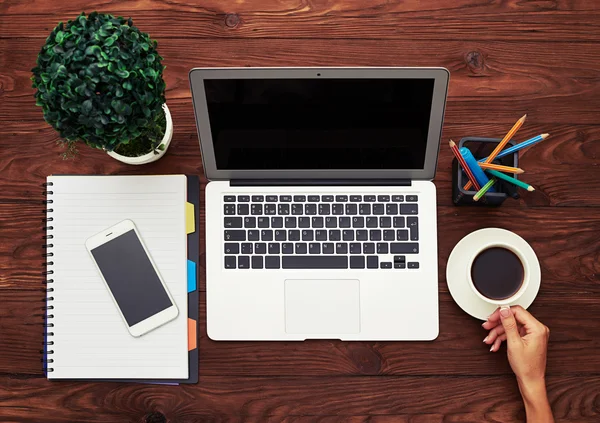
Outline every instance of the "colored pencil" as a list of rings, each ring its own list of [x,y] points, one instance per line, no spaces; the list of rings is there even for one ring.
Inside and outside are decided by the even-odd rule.
[[[504,174],[495,170],[489,169],[487,169],[484,171],[496,177],[504,180],[517,186],[527,190],[528,191],[534,191],[535,189],[530,185],[514,178],[510,176]]]
[[[477,190],[481,189],[470,169],[467,165],[463,157],[460,153],[455,143],[451,139],[449,144],[452,151],[456,158],[457,158],[458,162],[465,172],[470,181],[476,188]]]
[[[493,186],[497,179],[493,177],[474,195],[473,200],[473,201],[477,201]]]
[[[535,144],[547,138],[550,134],[546,133],[534,137],[501,151],[496,157],[496,159],[512,154],[517,151]],[[478,162],[485,162],[488,157],[478,160]]]
[[[477,161],[469,149],[465,147],[458,148],[460,153],[464,159],[466,164],[470,169],[478,184],[481,187],[488,183],[489,179],[483,170],[479,165]],[[489,190],[494,193],[495,191],[493,187]]]
[[[493,161],[496,157],[503,149],[505,146],[512,138],[521,127],[526,119],[527,115],[524,115],[518,120],[510,130],[504,137],[489,156],[485,159],[484,163],[489,163]],[[464,187],[465,191],[472,187],[468,183]]]
[[[492,163],[478,163],[479,167],[483,169],[491,169],[503,172],[511,173],[516,174],[520,174],[524,173],[524,170],[520,168],[508,166],[499,165]]]

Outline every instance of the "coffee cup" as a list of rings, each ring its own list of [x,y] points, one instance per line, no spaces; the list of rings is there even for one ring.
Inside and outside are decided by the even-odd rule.
[[[530,281],[530,268],[522,253],[511,245],[501,242],[489,242],[474,251],[468,262],[467,275],[468,282],[475,295],[487,303],[499,306],[515,304],[523,295],[526,291]]]

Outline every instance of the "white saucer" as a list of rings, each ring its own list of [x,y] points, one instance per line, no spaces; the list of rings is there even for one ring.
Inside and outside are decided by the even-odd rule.
[[[524,308],[528,308],[534,300],[539,290],[541,281],[541,272],[539,262],[533,249],[523,238],[510,231],[498,228],[486,228],[471,233],[463,238],[454,248],[449,257],[446,271],[447,285],[454,300],[465,312],[478,319],[484,320],[499,307],[486,302],[477,296],[469,285],[467,277],[469,262],[472,252],[493,241],[506,243],[519,251],[528,263],[530,271],[530,281],[526,291],[513,305],[520,305]]]

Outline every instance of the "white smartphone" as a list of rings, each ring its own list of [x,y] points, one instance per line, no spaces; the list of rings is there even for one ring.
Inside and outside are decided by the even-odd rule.
[[[88,251],[108,289],[111,296],[130,334],[136,338],[176,318],[178,310],[174,301],[149,254],[132,220],[125,220],[89,238],[85,244]]]

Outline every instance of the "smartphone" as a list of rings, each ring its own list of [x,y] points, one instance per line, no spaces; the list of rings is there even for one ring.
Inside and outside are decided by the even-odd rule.
[[[137,229],[131,220],[125,220],[87,239],[85,245],[101,276],[130,334],[136,338],[176,318],[178,314],[178,310],[174,301],[141,239]]]

